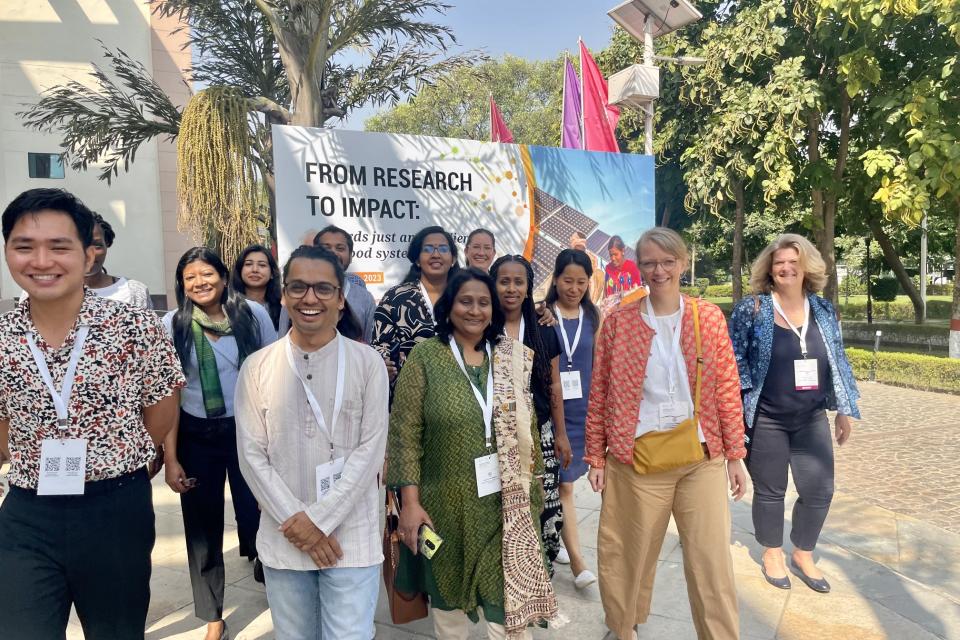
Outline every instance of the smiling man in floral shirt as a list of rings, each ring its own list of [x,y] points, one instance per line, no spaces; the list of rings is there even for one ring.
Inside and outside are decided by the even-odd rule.
[[[30,296],[0,320],[0,457],[10,458],[9,491],[0,509],[0,623],[5,640],[64,637],[71,606],[75,606],[87,640],[142,640],[149,601],[150,556],[155,538],[151,489],[146,467],[155,454],[155,446],[176,422],[183,376],[173,345],[153,313],[96,296],[84,287],[84,276],[93,264],[92,212],[68,192],[54,189],[32,189],[15,198],[1,215],[6,263],[14,279]]]

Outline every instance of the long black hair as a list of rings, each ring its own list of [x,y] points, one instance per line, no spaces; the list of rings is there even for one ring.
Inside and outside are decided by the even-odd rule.
[[[580,302],[584,307],[588,316],[591,320],[595,331],[599,326],[600,315],[599,311],[592,301],[590,287],[590,279],[593,274],[593,267],[591,259],[584,251],[569,248],[561,251],[556,258],[552,281],[545,300],[548,306],[554,305],[558,298],[555,281],[569,265],[582,266],[588,278],[588,286]],[[562,318],[557,318],[557,322],[562,322]]]
[[[505,264],[519,264],[523,266],[526,272],[527,283],[526,296],[522,303],[521,310],[524,321],[524,335],[520,337],[522,343],[534,350],[533,373],[533,380],[539,380],[550,402],[552,393],[552,363],[546,356],[546,349],[542,340],[533,299],[534,272],[532,266],[522,255],[504,255],[496,260],[491,266],[490,274],[495,284],[499,276],[499,269]]]
[[[345,281],[345,272],[337,255],[323,247],[311,245],[302,245],[293,251],[284,266],[283,271],[283,282],[287,283],[292,262],[296,259],[300,258],[325,261],[333,266],[341,295],[344,291]],[[344,306],[336,327],[340,334],[349,339],[358,340],[362,338],[362,328],[344,295]]]
[[[175,274],[175,290],[178,307],[172,322],[175,346],[183,369],[187,370],[190,354],[193,347],[192,318],[194,303],[186,296],[182,273],[189,264],[199,261],[207,264],[214,268],[224,282],[224,288],[220,300],[223,310],[231,325],[233,335],[236,340],[241,361],[261,347],[261,334],[259,322],[242,296],[227,285],[229,281],[229,271],[217,253],[207,247],[197,246],[184,253],[178,263]]]
[[[452,259],[452,264],[447,276],[450,277],[460,269],[458,262],[458,249],[456,244],[452,235],[441,227],[436,225],[426,227],[422,229],[414,235],[408,247],[407,256],[412,265],[401,282],[415,282],[420,279],[421,271],[418,261],[421,256],[423,244],[427,236],[433,234],[440,234],[444,235],[450,248]]]
[[[492,311],[491,324],[485,329],[483,339],[474,347],[478,351],[483,351],[485,343],[489,343],[492,347],[498,343],[504,329],[504,317],[501,310],[494,282],[489,274],[473,266],[459,270],[448,278],[446,287],[442,295],[436,303],[434,311],[436,318],[436,335],[446,343],[453,334],[453,326],[449,316],[456,297],[463,285],[470,281],[475,280],[482,282],[488,288],[491,298]]]
[[[245,295],[247,287],[242,278],[242,268],[248,256],[252,253],[260,252],[266,255],[271,275],[266,287],[265,296],[265,305],[276,330],[279,326],[279,319],[281,311],[281,298],[282,292],[280,272],[279,267],[269,249],[259,244],[254,244],[245,248],[237,258],[230,280],[230,287],[241,295]]]

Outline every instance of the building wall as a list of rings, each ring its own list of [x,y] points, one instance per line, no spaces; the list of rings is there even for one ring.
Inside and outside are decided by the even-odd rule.
[[[37,101],[42,90],[73,80],[91,86],[94,82],[89,73],[94,63],[107,70],[98,39],[111,49],[121,49],[152,71],[156,81],[181,106],[191,94],[181,70],[189,65],[190,51],[180,51],[184,36],[171,34],[178,24],[156,19],[142,0],[18,0],[14,2],[0,2],[0,207],[25,189],[43,186],[63,188],[74,193],[111,223],[118,235],[105,263],[108,272],[144,281],[153,294],[172,294],[175,260],[193,241],[176,232],[176,145],[156,140],[142,145],[128,171],[117,175],[110,185],[97,179],[97,166],[80,173],[65,167],[65,179],[29,179],[27,152],[56,153],[60,151],[58,135],[39,133],[25,128],[14,113]],[[17,297],[20,291],[3,265],[0,298]]]

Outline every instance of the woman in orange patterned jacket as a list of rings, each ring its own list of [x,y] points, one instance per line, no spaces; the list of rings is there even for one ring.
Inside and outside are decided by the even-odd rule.
[[[728,484],[734,500],[740,500],[746,487],[744,432],[737,366],[723,313],[716,305],[680,294],[680,277],[688,265],[687,249],[681,237],[673,231],[659,226],[644,233],[637,245],[638,264],[651,295],[619,308],[604,320],[597,342],[586,426],[586,456],[592,488],[603,493],[598,539],[599,584],[608,628],[620,639],[636,638],[636,625],[645,622],[649,613],[657,561],[671,513],[678,524],[689,598],[698,637],[722,640],[739,638],[739,621],[730,550],[730,512],[725,488]]]

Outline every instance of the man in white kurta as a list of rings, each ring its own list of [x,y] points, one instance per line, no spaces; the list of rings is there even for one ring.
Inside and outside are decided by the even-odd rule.
[[[291,316],[292,328],[288,336],[248,357],[241,370],[235,402],[240,467],[262,510],[257,546],[265,572],[267,594],[278,640],[318,637],[333,640],[370,640],[374,635],[373,619],[379,588],[380,565],[383,560],[379,526],[378,473],[383,464],[388,425],[388,380],[383,360],[371,347],[345,338],[335,330],[343,300],[343,270],[335,255],[322,247],[298,247],[284,268],[283,303]]]

